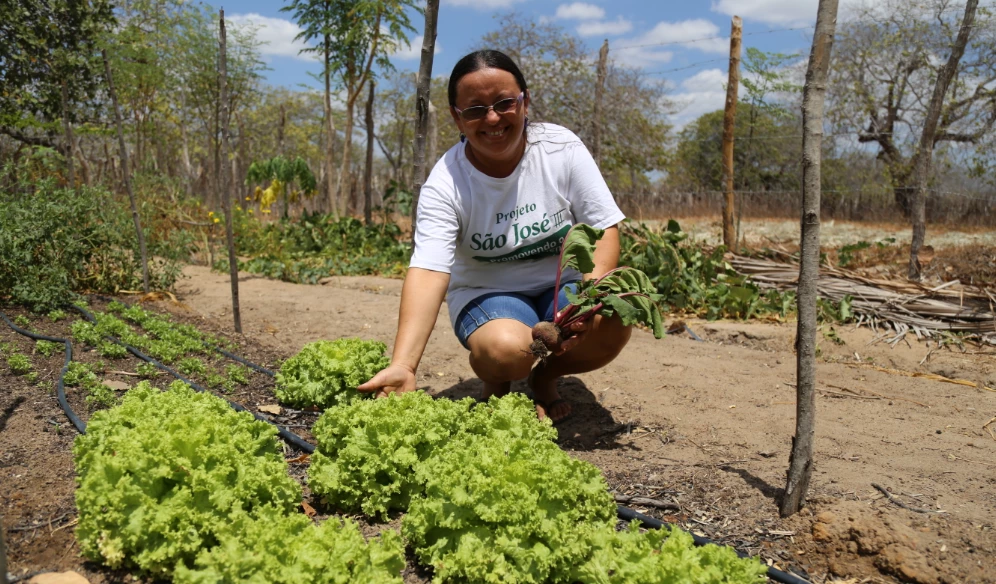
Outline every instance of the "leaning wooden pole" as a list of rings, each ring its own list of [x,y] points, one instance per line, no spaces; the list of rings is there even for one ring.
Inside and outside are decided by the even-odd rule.
[[[412,238],[414,242],[417,211],[420,192],[426,176],[426,147],[429,117],[430,90],[439,4],[439,0],[427,0],[425,12],[425,23],[416,93],[416,112],[417,116],[415,134],[413,174],[413,196],[411,213],[412,231]]]
[[[602,110],[604,95],[604,88],[607,75],[607,60],[609,49],[608,39],[605,39],[599,51],[599,56],[596,71],[596,80],[593,122],[594,126],[593,131],[592,154],[597,165],[601,168],[601,147],[602,125]]]
[[[365,124],[367,136],[367,140],[365,157],[364,180],[364,221],[366,225],[372,225],[372,173],[374,145],[374,117],[373,117],[375,93],[375,83],[372,78],[369,82],[369,93],[367,102],[365,108]]]
[[[228,253],[234,326],[236,332],[242,333],[239,296],[238,263],[235,251],[233,225],[231,188],[229,180],[229,173],[224,170],[227,165],[230,148],[230,113],[227,88],[227,49],[224,10],[219,9],[219,54],[218,71],[221,126],[221,171],[218,176],[219,194],[225,218],[226,238]]]
[[[919,146],[914,165],[915,186],[911,205],[912,233],[911,248],[908,269],[908,279],[915,281],[921,280],[921,266],[918,255],[925,241],[926,229],[926,203],[928,182],[931,170],[934,143],[945,96],[957,71],[959,63],[965,52],[974,24],[975,15],[978,5],[978,0],[967,0],[962,23],[946,63],[937,74],[931,99],[923,125]]]
[[[736,237],[734,218],[735,197],[734,190],[734,141],[735,121],[738,98],[739,76],[739,66],[741,53],[742,21],[738,15],[732,18],[728,78],[724,115],[722,158],[724,195],[722,208],[723,222],[723,242],[728,250],[736,252]]]
[[[141,259],[143,280],[143,290],[146,294],[150,291],[147,254],[145,240],[137,207],[135,194],[131,182],[129,156],[124,138],[122,117],[113,83],[111,71],[106,50],[101,50],[108,90],[114,111],[120,150],[123,179],[129,199],[133,221],[138,239]]]
[[[796,431],[793,440],[785,490],[780,506],[780,513],[784,517],[798,512],[805,501],[813,469],[813,446],[815,429],[815,361],[817,309],[817,284],[819,277],[820,241],[821,157],[824,103],[831,52],[835,30],[838,0],[820,0],[815,31],[803,94],[803,195],[801,223],[800,266],[797,297],[798,319],[796,343],[797,363]]]

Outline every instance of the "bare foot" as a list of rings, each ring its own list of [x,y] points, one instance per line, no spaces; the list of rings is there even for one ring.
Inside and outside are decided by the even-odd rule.
[[[528,384],[533,392],[533,399],[536,404],[536,409],[539,419],[549,416],[554,423],[564,419],[572,412],[571,404],[566,400],[562,398],[557,390],[558,377],[549,378],[544,375],[544,363],[538,363],[532,370],[528,379]]]
[[[503,397],[509,393],[511,386],[511,382],[494,383],[484,382],[484,387],[481,397],[482,401],[487,401],[491,396]]]

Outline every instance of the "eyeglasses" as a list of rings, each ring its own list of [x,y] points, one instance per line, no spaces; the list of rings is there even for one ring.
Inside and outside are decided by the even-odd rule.
[[[505,114],[515,111],[524,98],[524,91],[516,97],[504,99],[497,102],[490,106],[474,106],[468,107],[462,110],[454,106],[453,109],[461,116],[464,121],[477,121],[485,118],[490,110],[494,110],[498,114]]]

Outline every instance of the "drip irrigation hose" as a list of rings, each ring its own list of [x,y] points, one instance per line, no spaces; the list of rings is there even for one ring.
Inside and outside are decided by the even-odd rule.
[[[240,412],[247,411],[256,419],[276,427],[278,431],[278,435],[286,441],[309,454],[314,452],[315,447],[300,436],[272,421],[258,413],[251,411],[239,404],[231,401],[225,400],[233,409]],[[108,339],[124,347],[132,354],[138,358],[153,365],[192,387],[196,392],[210,393],[206,389],[169,367],[155,359],[146,355],[137,349],[112,336],[107,336]],[[73,305],[72,307],[83,315],[85,319],[92,323],[97,323],[92,313],[81,307]]]
[[[69,404],[65,394],[64,377],[72,360],[72,347],[71,342],[67,339],[46,336],[33,333],[16,325],[9,319],[5,313],[0,312],[0,316],[11,329],[20,334],[36,340],[43,340],[54,342],[63,343],[65,347],[65,360],[56,387],[57,399],[70,421],[81,434],[85,433],[86,425],[73,411]]]
[[[619,505],[617,508],[617,516],[621,519],[629,521],[639,520],[644,526],[657,529],[674,526],[647,515],[638,512],[632,509]],[[776,582],[783,584],[810,584],[807,580],[803,579],[798,576],[771,567],[767,567],[767,577]],[[709,539],[690,533],[693,538],[695,545],[702,546],[715,543]],[[743,558],[749,558],[750,556],[733,548],[737,555]]]

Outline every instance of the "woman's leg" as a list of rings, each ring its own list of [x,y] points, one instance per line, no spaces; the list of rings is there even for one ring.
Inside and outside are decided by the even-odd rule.
[[[493,395],[502,396],[509,392],[511,381],[524,378],[528,375],[533,359],[526,351],[531,338],[531,328],[540,318],[533,298],[521,294],[509,293],[492,293],[477,298],[464,308],[457,320],[456,335],[463,345],[470,350],[470,365],[485,385],[482,398],[487,399]]]
[[[502,396],[508,393],[512,381],[527,378],[535,358],[527,351],[531,340],[531,327],[518,320],[507,318],[499,318],[487,322],[479,327],[468,339],[467,343],[470,349],[470,364],[473,370],[484,383],[485,387],[483,398],[486,399],[492,395]]]
[[[603,367],[615,359],[629,341],[633,327],[623,325],[621,320],[615,316],[607,318],[597,315],[593,319],[592,327],[581,342],[569,351],[558,356],[552,355],[547,358],[545,363],[538,363],[531,373],[529,382],[534,394],[534,398],[538,403],[537,410],[541,417],[548,414],[555,422],[571,413],[570,403],[562,400],[557,388],[557,381],[562,376],[589,372]],[[545,411],[541,404],[547,404],[551,411]]]

